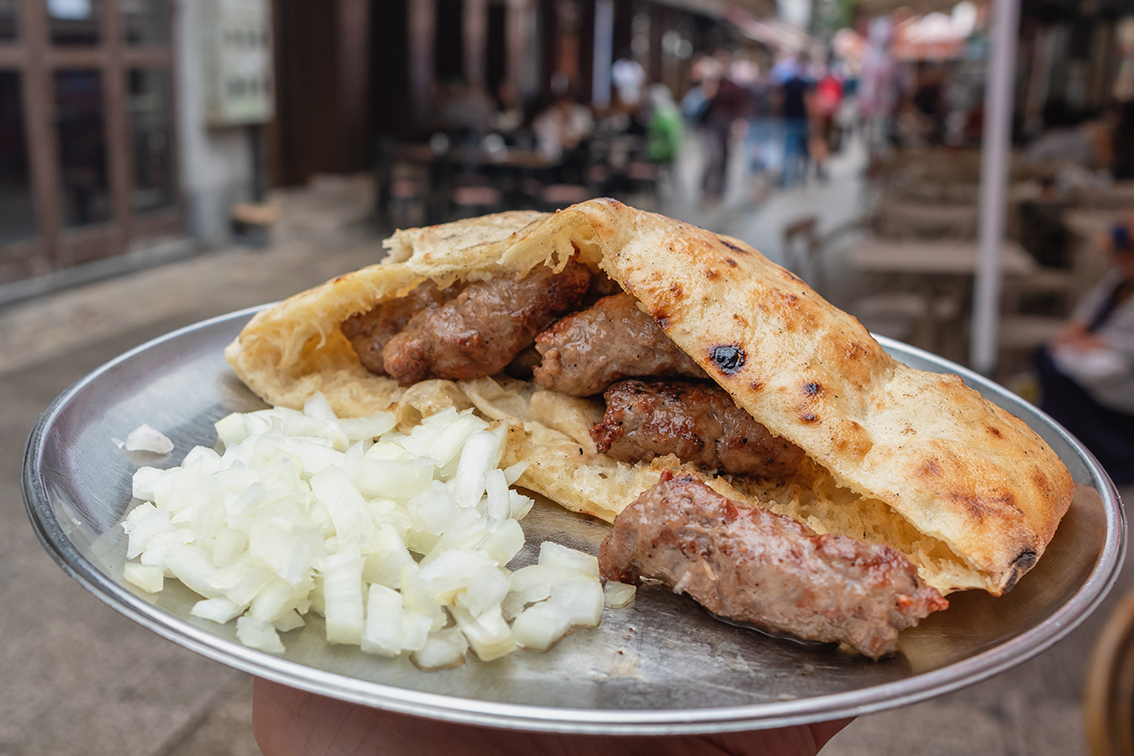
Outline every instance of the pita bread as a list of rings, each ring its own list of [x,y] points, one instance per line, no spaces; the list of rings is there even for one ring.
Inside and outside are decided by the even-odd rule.
[[[552,215],[509,213],[397,233],[386,244],[391,253],[384,262],[338,278],[258,313],[225,353],[236,374],[266,402],[299,408],[313,392],[322,392],[341,416],[357,416],[394,406],[407,422],[446,406],[469,407],[510,425],[507,458],[531,462],[519,483],[568,508],[609,520],[657,480],[661,469],[683,467],[674,456],[629,466],[596,453],[588,432],[602,413],[601,403],[542,390],[533,384],[500,377],[457,382],[432,380],[404,389],[365,370],[339,327],[344,320],[430,280],[443,287],[455,281],[524,274],[541,263],[559,271],[573,255],[618,282],[707,373],[768,429],[805,449],[809,459],[787,484],[699,473],[713,488],[734,499],[794,516],[821,533],[835,532],[891,545],[909,556],[927,583],[943,593],[977,587],[999,596],[1040,558],[1071,501],[1073,482],[1058,456],[1026,424],[966,387],[958,376],[917,371],[893,360],[855,319],[830,305],[799,279],[742,242],[609,200],[592,200]]]

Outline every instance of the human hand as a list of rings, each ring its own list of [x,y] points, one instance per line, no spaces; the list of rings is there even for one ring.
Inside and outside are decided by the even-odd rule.
[[[1076,321],[1072,321],[1062,328],[1052,339],[1052,344],[1057,347],[1067,347],[1081,350],[1100,349],[1108,347],[1105,340],[1096,333],[1088,331],[1083,323]]]
[[[436,756],[471,753],[480,756],[510,756],[514,754],[560,756],[590,756],[647,754],[651,756],[742,756],[758,754],[762,756],[815,756],[826,742],[849,723],[849,719],[759,731],[702,735],[650,736],[616,736],[540,733],[463,725],[408,716],[331,699],[256,678],[253,695],[253,723],[256,740],[264,756],[361,756],[370,754]]]

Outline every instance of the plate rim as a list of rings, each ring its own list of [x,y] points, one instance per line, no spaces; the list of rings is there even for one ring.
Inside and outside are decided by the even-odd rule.
[[[59,394],[40,415],[27,438],[21,470],[21,490],[29,519],[42,546],[66,573],[107,605],[168,640],[235,669],[307,691],[389,711],[461,723],[532,731],[635,735],[691,734],[762,729],[861,715],[899,707],[953,692],[989,679],[1042,653],[1077,628],[1104,600],[1117,579],[1126,553],[1126,519],[1116,488],[1092,454],[1063,427],[1037,408],[1032,408],[1082,457],[1094,480],[1103,483],[1097,490],[1106,515],[1106,531],[1097,560],[1087,579],[1072,596],[1039,625],[960,661],[921,674],[860,689],[791,700],[698,709],[589,709],[508,703],[402,688],[331,672],[256,650],[197,627],[149,603],[102,571],[73,545],[61,523],[51,513],[49,496],[40,470],[48,432],[65,407],[84,388],[115,367],[155,347],[199,331],[232,324],[272,305],[264,304],[205,319],[150,340],[102,364]],[[874,336],[887,351],[900,360],[903,353],[962,376],[965,380],[1014,403],[1025,401],[974,371],[926,351],[883,336]]]

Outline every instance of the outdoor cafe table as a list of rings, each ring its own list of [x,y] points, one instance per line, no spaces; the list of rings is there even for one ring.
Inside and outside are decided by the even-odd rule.
[[[890,292],[915,291],[922,295],[924,304],[918,326],[919,342],[932,350],[938,343],[940,327],[937,305],[946,298],[952,298],[962,316],[971,298],[972,286],[978,266],[979,248],[976,241],[948,240],[919,241],[915,240],[875,239],[862,242],[848,249],[846,259],[849,266],[856,271],[881,275]],[[1038,263],[1017,243],[1009,241],[1001,246],[1001,270],[1005,276],[1026,276],[1039,270]]]
[[[494,152],[456,146],[441,152],[434,151],[428,143],[407,143],[399,146],[396,152],[397,160],[428,166],[430,195],[435,204],[443,202],[451,189],[449,185],[452,175],[462,169],[481,173],[503,193],[505,207],[515,209],[523,205],[523,182],[528,179],[546,183],[551,172],[560,165],[561,161],[549,158],[538,150],[509,148]],[[436,210],[430,222],[443,222],[442,213]]]

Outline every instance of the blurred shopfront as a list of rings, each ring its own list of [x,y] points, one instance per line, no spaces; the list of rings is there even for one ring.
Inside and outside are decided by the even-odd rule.
[[[172,37],[168,3],[158,0],[131,0],[115,3],[105,0],[0,0],[0,284],[122,254],[145,240],[181,234],[183,213],[177,188]]]
[[[258,128],[274,116],[274,92],[270,0],[0,0],[0,303],[115,272],[191,254],[202,246],[229,242],[232,204],[257,197]]]
[[[316,4],[299,0],[274,0],[279,73],[278,116],[269,135],[271,178],[274,185],[302,184],[318,173],[364,170],[372,163],[376,141],[384,135],[406,140],[427,138],[432,119],[448,86],[472,86],[494,99],[514,97],[528,107],[568,90],[577,101],[604,108],[612,98],[611,66],[621,57],[633,58],[642,68],[648,81],[664,83],[678,96],[685,91],[693,50],[714,49],[741,34],[729,17],[739,6],[766,15],[774,14],[774,3],[757,0],[733,3],[710,0],[387,0],[333,0]]]

